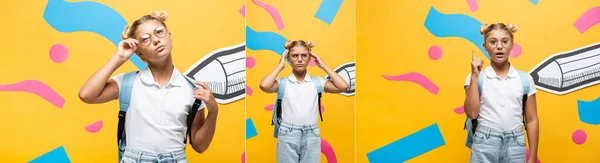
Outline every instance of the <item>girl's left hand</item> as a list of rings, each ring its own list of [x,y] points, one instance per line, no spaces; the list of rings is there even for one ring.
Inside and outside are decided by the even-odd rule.
[[[312,51],[309,51],[309,52],[311,56],[312,57],[313,57],[315,62],[319,68],[321,68],[325,67],[325,64],[324,63],[318,55]]]
[[[205,103],[209,110],[209,112],[212,111],[217,111],[212,109],[216,109],[217,104],[212,92],[212,91],[205,83],[197,82],[199,81],[194,81],[194,83],[202,87],[203,88],[194,88],[194,97],[197,99],[201,100]]]

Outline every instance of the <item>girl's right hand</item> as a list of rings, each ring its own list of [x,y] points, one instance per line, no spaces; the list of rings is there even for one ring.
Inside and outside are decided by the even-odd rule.
[[[286,49],[283,54],[279,64],[278,67],[279,68],[283,70],[285,67],[286,57],[287,59],[288,54],[288,50]]]
[[[481,71],[483,64],[483,60],[481,59],[476,58],[475,53],[473,50],[472,55],[472,60],[471,67],[472,73],[475,77],[479,77],[478,76]]]
[[[116,55],[121,59],[125,60],[129,60],[130,57],[137,51],[137,47],[138,41],[132,38],[128,38],[128,39],[123,40],[120,42],[119,42],[117,51]]]

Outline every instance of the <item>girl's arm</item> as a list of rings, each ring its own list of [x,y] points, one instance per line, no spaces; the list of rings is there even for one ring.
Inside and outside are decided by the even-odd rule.
[[[469,78],[470,79],[470,83],[469,85],[465,87],[466,99],[465,97],[464,108],[465,112],[468,118],[473,119],[477,118],[479,116],[480,108],[480,98],[478,87],[478,77],[481,72],[481,69],[483,64],[483,60],[481,59],[477,59],[475,55],[475,52],[473,50],[472,55],[471,74]]]
[[[278,83],[275,81],[277,76],[285,67],[285,60],[288,54],[288,50],[285,50],[283,55],[278,66],[269,74],[262,79],[260,85],[260,89],[264,92],[268,93],[272,93],[277,92],[278,88]]]
[[[214,97],[211,89],[203,83],[195,82],[203,88],[195,89],[194,95],[196,99],[200,99],[206,104],[208,111],[208,115],[205,119],[205,115],[204,110],[200,110],[196,116],[192,125],[192,138],[190,143],[195,151],[200,154],[206,151],[210,145],[214,136],[216,128],[217,117],[218,113],[218,106]]]
[[[537,112],[536,95],[534,94],[527,98],[525,113],[526,122],[527,136],[529,143],[529,152],[530,156],[528,162],[529,163],[533,163],[537,161],[538,146],[539,134],[539,122]]]
[[[329,68],[321,59],[317,54],[312,51],[310,51],[311,56],[313,57],[318,67],[322,69],[330,76],[331,80],[326,81],[324,85],[324,88],[325,92],[334,93],[340,93],[345,91],[348,89],[348,85],[339,74]],[[319,81],[315,81],[313,82],[317,82]]]
[[[87,80],[80,90],[78,95],[81,100],[86,103],[91,104],[100,103],[104,103],[113,100],[117,98],[119,93],[119,89],[117,84],[115,80],[109,78],[112,73],[125,62],[126,62],[137,49],[137,41],[133,39],[126,39],[119,43],[117,52],[113,56],[109,61],[109,62],[102,67],[94,74]]]

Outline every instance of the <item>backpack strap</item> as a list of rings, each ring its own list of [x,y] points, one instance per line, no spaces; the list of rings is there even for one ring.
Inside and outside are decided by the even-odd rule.
[[[484,72],[480,72],[478,78],[478,87],[479,95],[481,98],[482,94],[482,88],[484,79],[485,75],[484,77]]]
[[[277,99],[282,100],[285,93],[285,89],[288,82],[288,79],[286,78],[280,78],[278,82],[278,88],[277,95]]]
[[[524,93],[526,96],[529,92],[530,85],[529,80],[529,75],[527,73],[520,70],[518,70],[520,77],[521,83],[523,87]]]
[[[121,82],[121,87],[119,91],[119,104],[120,110],[118,116],[118,123],[117,140],[119,152],[119,160],[121,160],[124,149],[126,145],[125,132],[124,127],[126,114],[130,105],[131,97],[132,90],[135,76],[137,74],[137,70],[133,72],[129,72],[125,74],[124,73],[122,84]]]
[[[279,127],[280,122],[281,124],[281,113],[282,107],[281,107],[283,96],[284,98],[285,90],[286,86],[288,82],[288,79],[286,78],[281,78],[276,81],[278,81],[278,85],[277,96],[272,112],[272,121],[271,125],[275,126],[274,127],[274,137],[277,138]]]
[[[318,77],[312,76],[311,75],[312,81],[314,84],[318,94],[318,105],[317,107],[319,111],[319,115],[322,122],[323,120],[322,113],[320,108],[321,106],[321,100],[323,89],[323,87]]]
[[[286,86],[288,82],[288,79],[286,78],[280,78],[278,81],[278,88],[276,102],[276,106],[274,106],[273,110],[275,115],[274,116],[274,121],[272,121],[272,125],[274,125],[276,121],[278,125],[280,123],[279,120],[281,118],[282,106],[282,101],[284,97],[285,91]]]
[[[198,110],[202,103],[202,100],[197,99],[196,98],[188,115],[186,123],[187,125],[187,130],[184,139],[184,144],[186,144],[189,137],[190,143],[192,142],[192,138],[191,133],[192,125]],[[201,88],[195,84],[194,83],[195,80],[193,78],[186,76],[182,74],[183,78],[185,78],[188,83],[192,85],[192,87],[197,88]]]
[[[526,115],[525,117],[526,111],[526,103],[528,96],[530,85],[529,80],[529,76],[526,72],[519,70],[518,71],[520,79],[523,89],[524,93],[522,99],[522,107],[523,119],[523,123],[526,131],[527,128],[526,125]]]

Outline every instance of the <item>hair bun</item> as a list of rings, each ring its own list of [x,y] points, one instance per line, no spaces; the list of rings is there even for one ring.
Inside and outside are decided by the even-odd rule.
[[[128,39],[129,37],[130,31],[130,27],[128,24],[123,31],[121,36],[123,40]]]
[[[480,29],[480,34],[484,35],[486,30],[488,29],[486,28],[488,28],[492,25],[490,24],[485,24],[481,26]]]
[[[517,32],[518,31],[518,27],[515,25],[511,23],[509,23],[507,27],[510,32],[513,33]]]
[[[164,22],[165,21],[167,20],[168,16],[167,12],[165,11],[156,11],[152,13],[151,16],[160,20]]]
[[[307,46],[311,48],[312,48],[316,45],[315,44],[313,41],[309,40],[307,42]]]
[[[284,47],[285,49],[289,49],[292,43],[292,41],[288,40],[288,41],[284,43]]]

